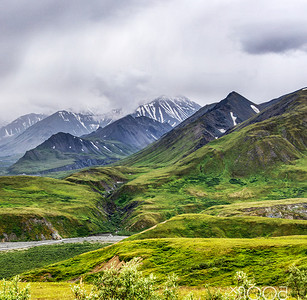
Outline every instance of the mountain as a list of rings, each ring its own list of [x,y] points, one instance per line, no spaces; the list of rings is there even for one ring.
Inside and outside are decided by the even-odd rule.
[[[203,146],[209,142],[218,138],[231,128],[253,116],[259,112],[258,105],[252,102],[235,92],[231,92],[226,98],[217,103],[205,106],[198,111],[193,115],[184,121],[163,137],[159,141],[148,147],[141,152],[131,157],[128,163],[134,163],[139,162],[140,164],[147,163],[153,164],[160,163],[164,163],[172,161],[176,161]]]
[[[135,147],[139,150],[145,147],[149,144],[159,139],[163,135],[173,128],[167,123],[163,123],[144,116],[138,117],[134,117],[131,115],[127,116],[114,122],[108,126],[103,128],[99,128],[97,131],[90,134],[85,137],[89,138],[93,138],[107,140],[114,140],[119,141],[127,145]]]
[[[14,137],[20,134],[26,130],[28,128],[47,117],[47,116],[43,114],[38,114],[32,113],[30,114],[24,115],[18,118],[0,129],[0,144],[2,144],[6,143],[12,139]]]
[[[85,135],[80,138],[67,133],[57,133],[35,148],[29,151],[12,166],[8,169],[11,174],[41,174],[50,172],[67,170],[78,169],[95,165],[105,165],[125,157],[143,148],[160,137],[172,128],[170,125],[161,123],[146,117],[133,117],[129,115],[112,123],[104,128],[100,128],[96,131],[88,135]]]
[[[89,140],[74,136],[68,133],[64,133],[60,132],[52,136],[47,140],[35,148],[26,152],[26,154],[7,170],[12,174],[43,174],[56,171],[64,171],[83,168],[95,165],[105,165],[113,162],[135,152],[135,148],[116,141]]]
[[[160,96],[149,103],[139,106],[132,115],[136,117],[145,116],[158,121],[162,123],[167,123],[174,127],[189,117],[202,107],[201,106],[185,97],[175,97],[173,98],[164,96]]]
[[[59,111],[45,118],[26,129],[26,130],[4,145],[0,146],[0,152],[2,156],[23,153],[28,150],[32,149],[42,143],[54,134],[61,132],[69,133],[76,136],[80,136],[88,134],[101,126],[105,126],[113,121],[117,116],[119,117],[121,113],[120,111],[115,111],[109,114],[99,115],[87,114],[78,114],[73,112],[63,111]]]
[[[306,203],[307,191],[307,159],[306,155],[307,145],[307,90],[305,89],[291,94],[257,114],[247,108],[255,105],[240,95],[232,93],[198,119],[182,127],[178,126],[147,148],[115,164],[117,168],[135,168],[133,177],[129,178],[107,198],[109,215],[116,217],[118,228],[134,232],[146,229],[175,215],[186,213],[198,213],[211,206],[218,205],[226,206],[233,203],[263,201],[270,201],[272,207],[275,200],[298,198],[298,203]],[[216,140],[214,134],[219,130],[221,125],[234,126],[233,121],[243,121],[243,115],[236,110],[240,107],[241,112],[250,113],[251,117]],[[86,170],[81,173],[77,173],[67,179],[77,183],[88,175]],[[223,119],[223,124],[214,127],[213,120]],[[293,211],[296,215],[300,214],[301,207]],[[96,171],[105,174],[104,167]],[[202,146],[202,139],[207,142],[210,136],[210,141]],[[284,205],[285,210],[294,208]],[[230,112],[238,119],[233,119]]]

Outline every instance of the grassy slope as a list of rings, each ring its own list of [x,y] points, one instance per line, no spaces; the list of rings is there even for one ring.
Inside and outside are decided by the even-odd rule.
[[[234,177],[219,173],[209,174],[199,170],[202,168],[202,153],[199,153],[199,159],[166,168],[156,169],[149,173],[143,174],[121,187],[119,196],[116,200],[119,204],[123,198],[132,201],[136,201],[141,204],[137,207],[127,223],[127,226],[137,230],[150,227],[175,215],[185,213],[197,213],[213,205],[224,205],[239,202],[245,202],[307,197],[307,164],[302,163],[303,158],[294,162],[291,166],[283,166],[279,167],[280,173],[276,175],[262,174],[257,174],[243,178]],[[207,149],[201,149],[199,151],[204,151]]]
[[[25,250],[19,250],[3,252],[0,252],[0,278],[9,278],[18,274],[48,265],[68,259],[80,254],[94,250],[101,249],[109,244],[93,243],[77,243],[75,244],[62,244],[43,246],[35,247]]]
[[[142,269],[146,275],[152,272],[162,280],[170,273],[176,272],[180,279],[180,285],[196,286],[202,286],[208,283],[215,285],[229,285],[234,274],[238,269],[254,274],[257,283],[265,285],[274,285],[285,284],[285,273],[288,267],[294,263],[302,267],[307,267],[306,253],[307,249],[307,236],[293,237],[284,238],[230,239],[190,239],[186,238],[174,239],[158,239],[135,241],[128,241],[115,244],[104,249],[86,253],[63,262],[52,265],[29,273],[23,274],[23,278],[29,281],[58,281],[73,280],[82,276],[87,280],[91,280],[102,267],[115,256],[126,261],[138,256],[143,258]]]
[[[106,218],[103,212],[96,208],[101,200],[99,194],[95,193],[88,187],[79,185],[65,181],[46,178],[23,176],[15,177],[0,177],[0,237],[3,238],[5,234],[9,235],[14,234],[10,239],[34,239],[41,238],[41,234],[44,234],[45,238],[51,238],[52,232],[55,228],[62,237],[72,236],[80,236],[98,232],[108,231],[105,225]],[[51,222],[52,226],[46,225],[46,221]]]
[[[128,240],[133,240],[157,238],[161,238],[165,237],[172,238],[182,237],[193,238],[242,238],[269,237],[296,235],[307,235],[307,220],[293,220],[277,219],[258,217],[218,217],[201,214],[184,214],[172,218],[163,223],[158,224],[157,226],[138,234],[131,236]]]
[[[239,202],[245,202],[307,197],[307,166],[305,157],[295,160],[289,165],[278,165],[279,174],[276,170],[268,174],[260,173],[240,178],[221,173],[208,173],[203,171],[202,167],[204,155],[213,145],[209,145],[200,149],[190,156],[188,161],[182,162],[168,167],[152,169],[140,168],[125,169],[125,167],[119,167],[125,179],[124,184],[120,185],[116,191],[109,199],[119,207],[124,207],[134,202],[141,204],[127,215],[124,226],[132,231],[137,231],[148,228],[173,216],[184,213],[198,213],[211,206],[218,205],[224,205]],[[87,171],[73,175],[74,181],[91,185],[85,178],[92,175]],[[111,176],[105,174],[106,168],[98,168],[96,176],[107,176],[102,180],[110,180]]]

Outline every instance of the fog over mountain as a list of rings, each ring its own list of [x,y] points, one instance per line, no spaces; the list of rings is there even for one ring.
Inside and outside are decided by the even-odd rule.
[[[235,90],[258,103],[306,86],[307,69],[303,67],[307,62],[307,2],[303,0],[288,0],[256,1],[237,0],[203,1],[173,0],[162,1],[118,0],[69,1],[51,0],[30,2],[25,0],[16,1],[2,0],[0,6],[0,53],[1,57],[0,78],[0,101],[1,105],[0,122],[11,121],[22,115],[35,112],[49,115],[59,110],[85,111],[89,109],[101,114],[121,107],[128,112],[162,94],[173,96],[183,95],[202,105],[217,101],[230,91]]]

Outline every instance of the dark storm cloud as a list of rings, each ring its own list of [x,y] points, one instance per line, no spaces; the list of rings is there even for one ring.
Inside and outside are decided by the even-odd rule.
[[[269,24],[263,25],[253,26],[245,30],[242,34],[241,40],[242,46],[244,51],[251,54],[281,53],[285,53],[291,51],[307,51],[307,31],[306,24],[290,24],[286,22],[277,26],[274,24]]]

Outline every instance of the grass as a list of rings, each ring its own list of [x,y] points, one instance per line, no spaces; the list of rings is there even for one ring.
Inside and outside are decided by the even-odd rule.
[[[23,274],[23,279],[29,281],[47,281],[54,282],[72,280],[76,280],[82,276],[89,282],[96,276],[105,264],[115,257],[126,262],[134,257],[143,257],[142,269],[146,275],[153,273],[163,282],[167,275],[173,272],[177,274],[180,279],[179,284],[185,286],[204,286],[208,283],[217,286],[227,286],[232,284],[232,277],[237,270],[243,270],[249,274],[253,273],[258,285],[272,285],[285,284],[285,274],[288,267],[294,263],[303,268],[307,268],[307,236],[293,236],[289,237],[244,239],[221,239],[179,238],[155,239],[121,242],[103,249],[83,254],[62,262],[37,270]]]
[[[75,243],[73,244],[66,244],[48,245],[35,247],[25,250],[17,250],[2,252],[0,252],[0,278],[10,278],[21,273],[38,268],[39,268],[71,258],[79,254],[95,250],[102,248],[109,244],[95,243]]]
[[[176,175],[175,170],[171,167],[158,169],[146,174],[142,174],[137,178],[126,183],[120,190],[120,195],[126,195],[130,202],[134,201],[140,204],[130,216],[130,220],[127,223],[127,227],[136,231],[148,228],[175,215],[187,213],[198,213],[210,207],[218,205],[228,205],[239,202],[253,202],[271,200],[269,201],[291,198],[300,198],[307,197],[307,181],[290,180],[286,178],[276,178],[267,176],[257,175],[238,179],[225,176],[212,176],[203,174],[187,175]],[[127,205],[127,202],[116,202],[120,205]],[[178,168],[177,172],[185,172]],[[118,196],[118,200],[122,199]],[[200,168],[195,167],[196,170]]]
[[[100,232],[108,232],[109,228],[105,225],[106,217],[103,211],[97,207],[102,200],[100,195],[92,191],[89,187],[80,185],[66,181],[47,178],[24,176],[0,177],[0,238],[4,238],[8,236],[13,240],[21,240],[40,239],[42,234],[47,238],[51,238],[52,234],[57,231],[63,237],[84,236]]]
[[[50,300],[48,299],[56,300],[75,300],[71,291],[71,287],[75,284],[71,283],[61,282],[62,283],[44,282],[30,282],[31,300]],[[188,294],[193,293],[196,299],[207,299],[207,295],[208,289],[206,288],[181,287],[178,289],[179,299],[182,299],[188,295]],[[223,292],[230,294],[232,290],[229,288],[224,288],[219,290]],[[86,283],[85,288],[89,290],[91,289],[91,285]],[[23,288],[29,283],[20,283],[21,288]],[[218,289],[215,288],[210,287],[210,291],[212,292],[216,290]]]
[[[132,236],[127,239],[132,240],[159,238],[176,238],[180,237],[195,238],[242,238],[271,237],[293,235],[307,235],[307,220],[291,220],[244,216],[242,217],[218,217],[201,214],[185,214],[176,216],[163,223],[158,224],[153,228]]]

